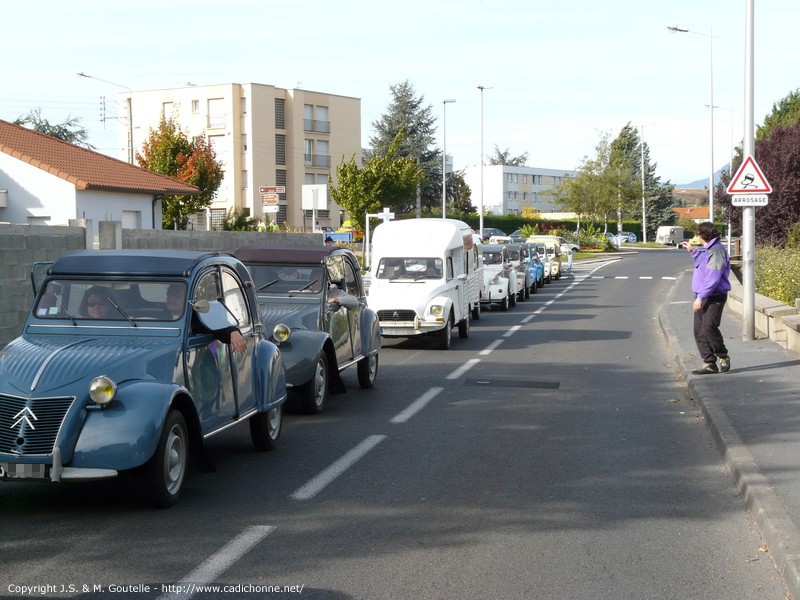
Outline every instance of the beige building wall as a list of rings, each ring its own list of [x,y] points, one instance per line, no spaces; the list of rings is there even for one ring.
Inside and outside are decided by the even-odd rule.
[[[327,185],[329,173],[336,180],[336,166],[354,155],[361,157],[360,140],[361,101],[357,98],[253,83],[241,84],[231,83],[122,93],[123,101],[131,94],[134,148],[139,152],[151,129],[157,128],[162,115],[173,118],[189,137],[206,136],[224,167],[224,180],[207,214],[198,216],[193,225],[198,228],[219,228],[229,208],[248,209],[251,215],[260,218],[268,217],[295,228],[312,228],[311,213],[302,211],[302,185],[310,183]],[[279,213],[267,215],[263,212],[261,186],[284,186],[287,191],[279,196]],[[317,223],[321,226],[339,227],[341,209],[332,201],[328,193],[328,209],[318,213]],[[125,148],[128,134],[127,128],[121,127],[120,137]]]

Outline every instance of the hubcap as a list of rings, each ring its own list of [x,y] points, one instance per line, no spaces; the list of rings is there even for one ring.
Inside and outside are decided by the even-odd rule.
[[[179,488],[183,478],[186,458],[185,449],[185,442],[182,431],[179,426],[174,426],[171,430],[168,437],[165,455],[165,467],[164,474],[166,486],[169,493],[174,494]]]

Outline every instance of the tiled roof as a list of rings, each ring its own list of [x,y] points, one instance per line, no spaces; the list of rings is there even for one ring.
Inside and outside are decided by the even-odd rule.
[[[174,178],[159,174],[20,126],[0,119],[0,151],[74,184],[78,190],[99,190],[140,193],[178,195],[193,195],[199,193],[199,189]]]

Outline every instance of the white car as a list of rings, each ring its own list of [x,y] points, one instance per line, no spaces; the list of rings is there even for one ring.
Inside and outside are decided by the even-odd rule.
[[[507,246],[503,244],[495,244],[482,246],[483,260],[483,270],[485,285],[485,293],[481,300],[481,304],[490,304],[499,303],[502,311],[507,311],[510,306],[515,306],[517,296],[519,292],[516,274],[509,259]]]
[[[559,240],[562,248],[572,252],[576,253],[580,251],[580,245],[569,242],[564,238],[558,235],[558,240]]]

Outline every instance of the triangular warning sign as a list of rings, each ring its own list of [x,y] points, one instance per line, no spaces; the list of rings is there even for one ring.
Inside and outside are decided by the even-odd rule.
[[[732,179],[727,189],[727,194],[768,194],[772,192],[772,188],[758,166],[755,160],[752,156],[747,156]]]

